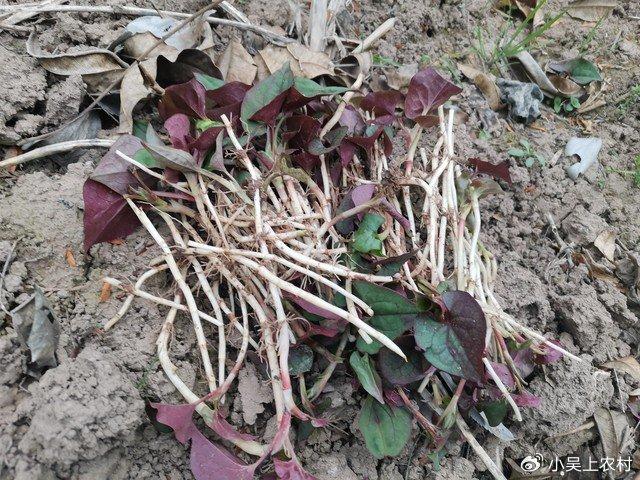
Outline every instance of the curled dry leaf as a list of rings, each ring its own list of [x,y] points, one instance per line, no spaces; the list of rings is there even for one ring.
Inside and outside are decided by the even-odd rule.
[[[602,368],[614,370],[628,374],[633,377],[635,381],[640,381],[640,364],[635,357],[631,356],[626,356],[628,357],[623,357],[616,360],[610,361],[602,365]]]
[[[572,165],[566,170],[571,179],[576,180],[579,175],[583,173],[597,161],[598,155],[602,145],[602,139],[594,137],[584,138],[572,137],[567,144],[564,152],[566,156],[577,155],[581,161]]]
[[[234,39],[232,39],[225,50],[221,54],[217,61],[217,65],[222,75],[226,82],[232,82],[236,81],[251,85],[256,77],[257,72],[257,68],[251,56],[242,45],[241,43]]]
[[[559,93],[566,97],[581,97],[584,93],[584,89],[579,85],[570,79],[562,76],[553,74],[549,74],[548,77],[549,81],[552,83]]]
[[[41,289],[36,285],[34,295],[30,301],[11,313],[13,326],[21,343],[30,350],[31,356],[27,372],[35,376],[39,376],[45,368],[57,366],[56,354],[60,332],[59,323]]]
[[[621,458],[623,454],[630,445],[629,424],[626,416],[624,413],[604,408],[598,408],[594,413],[594,419],[597,427],[605,457],[616,459]],[[622,463],[615,466],[616,470],[608,472],[608,478],[612,479],[623,473],[622,468]]]
[[[468,78],[474,83],[483,94],[487,100],[489,107],[493,110],[503,109],[504,105],[501,101],[500,96],[500,92],[495,82],[495,77],[489,74],[487,74],[468,65],[462,64],[458,64],[458,69]]]
[[[523,51],[518,53],[515,58],[519,61],[527,78],[539,86],[542,91],[547,94],[553,96],[559,95],[560,93],[553,83],[552,83],[538,63],[531,55],[528,51]]]
[[[567,13],[572,17],[589,22],[597,22],[602,18],[610,14],[611,12],[619,3],[615,0],[579,0],[571,3],[568,7]]]
[[[383,69],[386,78],[386,82],[389,88],[406,93],[408,87],[411,79],[418,71],[419,67],[418,63],[403,65],[397,68],[391,68]]]
[[[87,114],[78,117],[61,128],[39,136],[26,139],[20,143],[22,148],[26,150],[62,142],[95,138],[100,130],[102,125],[100,116],[96,111],[92,111]],[[67,154],[63,157],[67,163],[71,161],[76,157],[72,154]]]
[[[29,36],[26,45],[27,53],[38,60],[45,70],[55,74],[64,76],[81,75],[84,81],[92,91],[96,91],[112,82],[128,65],[115,54],[109,50],[98,48],[89,48],[73,52],[57,54],[51,54],[42,50],[34,33]]]
[[[616,237],[615,232],[608,230],[603,230],[594,241],[594,245],[609,261],[613,262],[614,260]]]
[[[125,52],[135,59],[145,52],[155,43],[169,32],[177,22],[175,18],[154,16],[143,16],[135,19],[126,26],[122,34],[108,48],[113,49],[118,45],[124,43]],[[151,52],[148,56],[153,57],[162,54],[168,54],[196,46],[202,34],[202,20],[192,22],[168,38]]]

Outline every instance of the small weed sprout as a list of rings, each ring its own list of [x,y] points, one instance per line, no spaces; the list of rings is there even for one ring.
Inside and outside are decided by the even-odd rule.
[[[519,142],[522,148],[513,148],[508,150],[508,154],[513,157],[518,158],[524,160],[525,165],[529,168],[533,167],[536,161],[537,161],[540,166],[545,166],[546,162],[545,158],[534,149],[530,142],[522,138]]]
[[[576,97],[571,96],[567,99],[562,97],[554,97],[553,103],[553,107],[554,111],[558,114],[563,111],[566,113],[570,113],[578,109],[581,105],[580,100]]]

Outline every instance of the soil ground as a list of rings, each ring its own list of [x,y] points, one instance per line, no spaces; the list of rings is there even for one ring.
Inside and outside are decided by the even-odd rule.
[[[626,412],[630,392],[638,387],[638,379],[622,372],[615,375],[595,368],[610,360],[638,354],[640,306],[614,276],[597,275],[585,264],[568,264],[550,230],[548,216],[554,217],[561,238],[577,252],[587,252],[612,271],[630,265],[631,257],[640,253],[640,191],[628,177],[608,172],[607,168],[630,169],[640,150],[640,108],[619,101],[640,80],[639,3],[621,0],[610,17],[597,27],[566,16],[546,33],[536,47],[544,59],[564,59],[583,52],[603,69],[606,105],[579,118],[560,116],[545,106],[533,127],[507,122],[503,113],[487,116],[488,104],[475,86],[461,79],[455,65],[471,47],[476,27],[495,33],[505,18],[482,1],[468,0],[357,0],[341,21],[349,36],[360,39],[390,16],[398,18],[394,30],[377,45],[379,55],[398,64],[431,63],[458,81],[465,90],[458,105],[466,118],[456,126],[457,153],[462,160],[475,156],[495,163],[508,158],[506,151],[526,138],[548,163],[526,168],[520,160],[510,159],[513,183],[503,196],[483,202],[484,242],[499,258],[497,294],[508,312],[528,326],[559,340],[565,348],[583,358],[582,364],[568,360],[537,370],[528,388],[542,399],[541,408],[524,410],[524,423],[508,425],[518,439],[506,445],[480,429],[473,430],[490,455],[519,460],[531,454],[603,457],[596,429],[577,429],[590,420],[599,407]],[[16,256],[5,278],[0,298],[9,309],[20,303],[39,285],[45,292],[60,321],[59,365],[37,379],[25,375],[26,357],[6,316],[0,312],[0,478],[23,480],[82,479],[190,479],[187,450],[170,435],[157,432],[144,410],[147,400],[181,401],[155,361],[155,342],[164,314],[154,305],[139,300],[115,329],[103,334],[98,327],[121,306],[122,297],[116,293],[106,302],[99,301],[102,276],[113,275],[133,281],[157,252],[144,231],[133,235],[120,245],[100,244],[86,257],[82,251],[82,184],[103,151],[85,150],[77,155],[28,163],[13,173],[0,172],[0,266],[17,240]],[[321,479],[452,479],[490,478],[484,466],[467,447],[451,451],[438,472],[425,456],[417,437],[397,459],[377,461],[367,451],[355,425],[357,394],[344,369],[339,369],[327,392],[336,428],[315,431],[300,450],[303,463]],[[20,139],[46,132],[64,123],[79,110],[84,91],[81,78],[61,78],[45,72],[26,52],[24,32],[0,32],[0,144],[10,145]],[[54,13],[36,26],[43,48],[64,50],[85,45],[104,47],[114,40],[130,18],[117,15]],[[251,405],[229,396],[230,420],[247,431],[260,434],[272,427],[268,395],[262,393],[260,372],[246,371],[237,388],[255,392]],[[598,163],[573,182],[564,170],[574,160],[558,154],[572,136],[596,136],[604,140]],[[273,0],[241,0],[236,4],[257,24],[287,27],[286,3]],[[195,381],[197,372],[190,361],[195,340],[190,330],[178,330],[171,346],[182,377]],[[614,263],[609,263],[592,244],[603,231],[612,231],[620,245]],[[204,0],[155,0],[153,7],[189,13],[207,4]],[[146,0],[93,0],[91,4],[152,6]],[[217,27],[217,47],[221,49],[237,31]],[[557,12],[567,1],[551,1],[548,10]]]

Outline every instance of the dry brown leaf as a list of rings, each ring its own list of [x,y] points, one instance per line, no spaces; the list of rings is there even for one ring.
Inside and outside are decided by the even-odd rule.
[[[286,48],[297,61],[304,77],[312,79],[321,75],[333,75],[333,70],[331,66],[331,62],[329,56],[322,52],[313,51],[303,45],[296,43],[288,44]]]
[[[514,56],[520,63],[529,79],[538,85],[543,92],[550,94],[554,96],[558,95],[559,93],[558,89],[554,86],[536,60],[532,57],[530,53],[526,51],[523,51]]]
[[[598,236],[595,240],[594,244],[598,249],[609,261],[614,262],[615,246],[616,237],[615,232],[608,230],[603,230]]]
[[[299,64],[293,55],[285,48],[270,45],[257,53],[260,56],[267,68],[268,73],[271,74],[278,70],[287,62],[289,62],[292,72],[294,76],[302,76],[302,72],[300,69]]]
[[[401,91],[406,92],[411,79],[419,70],[419,65],[416,63],[404,65],[397,68],[389,68],[383,69],[386,79],[387,84],[390,88]]]
[[[567,12],[571,17],[590,22],[596,22],[611,12],[619,3],[615,0],[579,0],[569,4]]]
[[[611,458],[616,459],[620,458],[627,446],[629,439],[629,425],[625,414],[604,408],[599,408],[594,412],[594,417],[600,437],[605,456],[607,458]],[[612,480],[615,476],[614,471],[606,472]],[[622,473],[621,469],[616,472]]]
[[[478,87],[485,97],[489,105],[492,110],[498,110],[504,107],[504,105],[500,99],[500,92],[493,77],[471,66],[463,64],[458,64],[458,69]]]
[[[234,39],[229,42],[227,47],[218,59],[216,64],[220,70],[225,81],[230,82],[236,81],[250,85],[252,84],[256,76],[258,69],[251,56],[242,45],[241,43]]]
[[[91,91],[97,91],[112,82],[128,65],[112,52],[106,49],[90,48],[79,51],[60,54],[51,54],[42,50],[36,40],[34,33],[29,36],[26,46],[27,53],[38,60],[42,66],[46,70],[57,75],[66,76],[80,74]]]
[[[270,72],[266,63],[260,53],[258,51],[258,54],[254,55],[253,60],[257,68],[257,81],[261,81],[270,75]]]
[[[640,381],[640,363],[632,356],[626,356],[628,357],[623,357],[616,360],[610,361],[602,365],[602,368],[609,369],[614,369],[621,372],[626,373],[632,376],[635,380]]]
[[[140,100],[144,99],[150,94],[150,90],[147,86],[143,74],[136,63],[126,71],[121,83],[120,92],[120,104],[119,127],[118,131],[122,133],[131,133],[133,126],[133,110]],[[155,78],[157,69],[157,59],[153,58],[144,61],[140,64],[146,73]]]
[[[103,282],[99,298],[99,303],[103,303],[109,299],[111,295],[111,286],[112,285],[107,282]]]
[[[549,81],[554,85],[561,94],[568,96],[580,97],[584,93],[584,89],[580,85],[565,77],[558,75],[553,74],[549,74],[548,77]]]
[[[341,80],[345,86],[351,86],[356,79],[361,74],[367,76],[372,66],[373,60],[370,52],[363,52],[350,55],[341,59],[336,66],[335,70],[337,78]]]
[[[72,250],[68,247],[65,252],[65,258],[67,263],[70,267],[75,268],[77,267],[77,263],[74,257]]]

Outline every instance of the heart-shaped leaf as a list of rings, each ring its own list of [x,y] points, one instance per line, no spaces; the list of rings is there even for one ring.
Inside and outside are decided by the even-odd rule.
[[[456,376],[477,382],[482,384],[484,377],[484,368],[482,360],[484,355],[487,327],[486,320],[482,309],[475,299],[468,293],[463,291],[450,291],[443,294],[441,298],[442,308],[442,315],[440,321],[433,320],[427,316],[422,316],[416,320],[414,336],[417,344],[424,352],[426,359],[435,367]]]
[[[581,57],[577,57],[569,60],[558,62],[553,62],[549,64],[549,68],[559,73],[564,73],[569,75],[573,81],[581,85],[586,85],[594,81],[601,81],[602,78],[598,69],[593,63]]]
[[[359,355],[355,350],[351,355],[349,360],[350,364],[357,376],[360,383],[365,390],[380,403],[384,404],[384,401],[380,378],[373,365],[368,354]]]
[[[395,340],[395,342],[403,351],[407,357],[407,362],[394,352],[385,347],[380,350],[377,359],[378,366],[381,374],[384,379],[391,384],[397,386],[403,386],[414,382],[423,378],[425,373],[429,367],[428,363],[420,352],[416,350],[414,341],[410,337],[406,336]]]
[[[206,118],[205,105],[205,87],[194,78],[188,82],[167,87],[158,106],[158,111],[163,119],[167,119],[177,113],[182,113],[190,117],[197,118]]]
[[[126,237],[135,231],[141,223],[130,208],[121,194],[92,179],[88,179],[85,183],[83,188],[84,210],[84,248],[87,252],[94,244]]]
[[[417,73],[411,79],[405,99],[405,114],[408,118],[413,119],[425,127],[433,126],[438,122],[437,117],[431,114],[440,106],[442,105],[452,96],[462,92],[461,89],[441,76],[436,70],[430,67]]]
[[[376,458],[380,459],[386,456],[398,456],[410,438],[412,419],[411,414],[402,408],[381,404],[369,395],[363,403],[358,423],[360,430],[364,437],[367,448]]]

